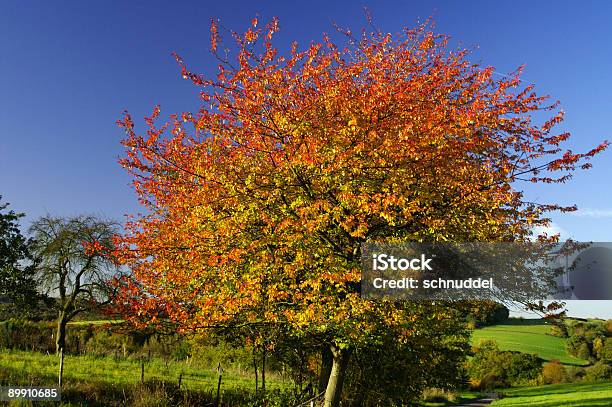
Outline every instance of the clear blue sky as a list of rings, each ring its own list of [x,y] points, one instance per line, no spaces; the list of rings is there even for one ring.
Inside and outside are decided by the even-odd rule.
[[[3,0],[0,4],[0,194],[17,210],[26,212],[29,220],[46,213],[65,215],[93,213],[117,219],[139,210],[127,178],[117,163],[123,134],[114,123],[127,108],[139,119],[160,103],[164,114],[195,109],[198,103],[195,88],[182,79],[170,52],[177,51],[191,66],[202,72],[212,72],[217,63],[207,54],[210,17],[220,17],[225,26],[240,30],[256,15],[262,20],[278,15],[281,24],[280,45],[285,46],[295,39],[302,45],[321,38],[322,32],[333,32],[332,21],[358,30],[365,22],[361,6],[368,5],[380,29],[392,33],[434,14],[438,31],[452,36],[454,43],[476,48],[472,60],[496,67],[497,72],[507,72],[526,63],[525,80],[536,84],[538,90],[560,100],[567,114],[562,128],[573,132],[572,149],[585,150],[605,139],[612,139],[612,3],[605,1],[574,2],[544,1],[493,2],[489,1],[357,1],[257,2],[178,2],[138,1],[59,2]],[[555,227],[578,240],[612,241],[612,150],[596,158],[593,170],[579,174],[567,185],[527,189],[530,199],[579,205],[581,212],[554,217]],[[598,303],[597,310],[612,315],[612,303]],[[593,304],[582,308],[591,313]]]

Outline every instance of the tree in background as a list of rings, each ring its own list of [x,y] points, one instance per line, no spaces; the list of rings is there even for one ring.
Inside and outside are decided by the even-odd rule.
[[[65,349],[66,324],[77,315],[94,307],[108,303],[111,286],[107,283],[112,277],[116,277],[118,270],[107,255],[113,250],[113,238],[118,231],[116,223],[87,216],[68,218],[46,216],[34,221],[29,230],[33,237],[32,251],[37,261],[36,271],[38,280],[49,296],[56,298],[55,305],[57,309],[56,352]]]
[[[478,301],[461,301],[455,305],[460,309],[463,316],[472,328],[490,325],[500,324],[509,318],[509,309],[503,304],[490,300],[482,300]]]
[[[11,210],[4,212],[9,204],[0,204],[0,298],[4,297],[9,301],[11,312],[27,310],[33,307],[37,304],[40,297],[37,292],[34,276],[34,265],[29,248],[30,241],[22,235],[19,226],[19,219],[26,216],[22,213],[17,213]]]
[[[273,20],[262,29],[256,18],[243,34],[229,33],[235,40],[236,59],[222,41],[225,34],[215,21],[211,27],[211,50],[220,61],[218,74],[211,78],[191,72],[177,55],[183,76],[199,87],[202,106],[197,112],[173,115],[170,122],[158,127],[159,106],[147,120],[146,134],[138,134],[129,113],[119,122],[126,132],[124,167],[133,175],[135,188],[148,213],[128,223],[121,254],[134,273],[134,279],[125,283],[120,305],[135,319],[142,316],[148,323],[170,318],[183,330],[203,330],[221,327],[286,325],[296,338],[317,339],[330,355],[329,369],[324,369],[325,406],[338,406],[351,353],[385,341],[391,331],[401,343],[420,334],[407,304],[362,299],[359,292],[361,244],[367,241],[522,241],[528,239],[534,226],[548,224],[547,212],[575,208],[527,202],[514,184],[520,180],[541,183],[566,182],[575,168],[589,168],[588,160],[607,146],[606,142],[586,153],[574,153],[559,147],[570,135],[551,132],[563,116],[551,102],[520,82],[520,70],[505,77],[495,77],[493,68],[470,64],[466,50],[449,50],[447,37],[433,33],[428,24],[393,35],[374,29],[356,38],[348,30],[340,30],[349,41],[340,46],[328,36],[301,51],[296,43],[285,55],[272,45],[279,21]],[[438,304],[429,306],[431,318],[443,320],[454,316],[446,305]],[[530,113],[551,111],[550,120],[536,125]]]

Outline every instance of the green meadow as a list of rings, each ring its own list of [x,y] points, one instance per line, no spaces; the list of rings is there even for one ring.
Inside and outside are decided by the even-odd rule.
[[[110,357],[78,356],[66,355],[64,362],[64,381],[96,381],[116,385],[129,385],[141,382],[141,361],[134,359],[116,358]],[[58,368],[58,357],[54,355],[48,355],[36,352],[30,352],[2,349],[0,353],[0,367],[2,371],[0,378],[2,382],[25,383],[55,384],[57,380]],[[178,379],[182,375],[181,383],[184,388],[196,390],[209,390],[217,387],[218,375],[215,369],[208,369],[190,365],[186,362],[167,361],[157,358],[144,362],[146,380],[153,381],[178,383]],[[254,388],[254,379],[251,371],[223,371],[222,381],[224,388]],[[266,385],[271,388],[283,386],[283,382],[273,375],[269,375]]]
[[[550,407],[559,406],[602,407],[607,407],[612,406],[612,382],[604,382],[602,383],[584,383],[562,384],[511,389],[504,391],[505,397],[492,403],[493,407],[543,406]]]
[[[501,350],[508,350],[536,354],[541,358],[546,361],[557,359],[563,364],[570,365],[584,366],[589,364],[589,362],[569,355],[565,350],[565,343],[567,339],[551,336],[550,333],[551,326],[547,321],[541,320],[531,320],[511,319],[507,323],[477,329],[473,331],[472,340],[473,346],[484,340],[495,340]]]

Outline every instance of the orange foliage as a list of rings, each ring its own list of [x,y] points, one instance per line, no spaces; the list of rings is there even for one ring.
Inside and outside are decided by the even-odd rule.
[[[563,114],[519,79],[522,68],[506,77],[495,77],[493,69],[469,63],[467,50],[449,50],[447,37],[431,32],[428,23],[395,36],[377,32],[350,39],[345,48],[327,37],[299,52],[297,44],[285,55],[272,45],[279,25],[276,19],[260,29],[256,18],[244,35],[234,35],[238,51],[234,60],[225,59],[217,22],[211,25],[211,50],[221,62],[217,76],[211,78],[191,72],[177,55],[183,76],[200,88],[201,110],[174,115],[168,123],[158,126],[159,107],[145,121],[148,129],[140,135],[128,113],[119,123],[126,130],[124,166],[134,178],[135,191],[149,212],[129,222],[119,255],[133,269],[134,279],[125,285],[121,302],[134,316],[164,315],[187,330],[235,324],[281,323],[308,332],[332,332],[355,341],[372,334],[380,324],[400,327],[406,316],[393,303],[365,301],[359,297],[360,245],[367,240],[406,241],[506,241],[527,239],[534,225],[546,223],[545,213],[563,207],[525,203],[515,181],[565,182],[573,171],[607,146],[606,142],[583,155],[560,149],[569,135],[551,133]],[[532,122],[532,112],[551,111],[551,118],[540,126]]]

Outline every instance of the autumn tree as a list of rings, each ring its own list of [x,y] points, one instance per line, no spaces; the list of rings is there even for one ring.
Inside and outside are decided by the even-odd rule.
[[[204,330],[218,327],[284,325],[297,337],[320,340],[332,358],[325,380],[325,406],[338,406],[351,351],[378,341],[390,330],[396,333],[398,342],[417,334],[408,304],[360,299],[360,245],[367,241],[522,241],[528,239],[534,226],[548,224],[547,212],[574,208],[526,202],[517,182],[550,183],[567,181],[574,169],[589,167],[588,160],[606,147],[605,143],[583,154],[562,149],[570,134],[552,132],[564,116],[553,103],[520,80],[521,68],[507,76],[495,75],[494,69],[470,63],[467,51],[450,49],[447,37],[432,32],[429,23],[391,35],[375,29],[356,37],[347,30],[338,30],[347,39],[340,44],[329,36],[301,50],[295,42],[286,54],[272,44],[279,25],[275,19],[261,29],[256,18],[243,34],[223,30],[215,20],[211,26],[211,52],[220,60],[217,76],[209,77],[192,72],[178,55],[183,77],[197,85],[202,104],[198,111],[172,115],[169,121],[158,126],[159,106],[146,121],[146,132],[138,132],[129,113],[118,123],[126,130],[124,166],[134,178],[135,188],[148,213],[129,222],[122,244],[122,259],[132,267],[134,279],[124,282],[124,294],[119,304],[149,322],[169,318],[183,330]],[[442,305],[430,306],[431,314],[442,319],[451,317]],[[550,112],[549,120],[537,124],[531,115],[535,112]]]
[[[57,310],[56,353],[65,348],[66,325],[78,314],[109,302],[112,289],[108,282],[113,277],[117,276],[118,270],[108,255],[113,249],[113,238],[118,232],[116,223],[89,216],[80,216],[68,218],[45,216],[33,222],[29,230],[33,237],[32,251],[37,261],[36,272],[38,282],[50,297],[56,298],[55,305]]]

